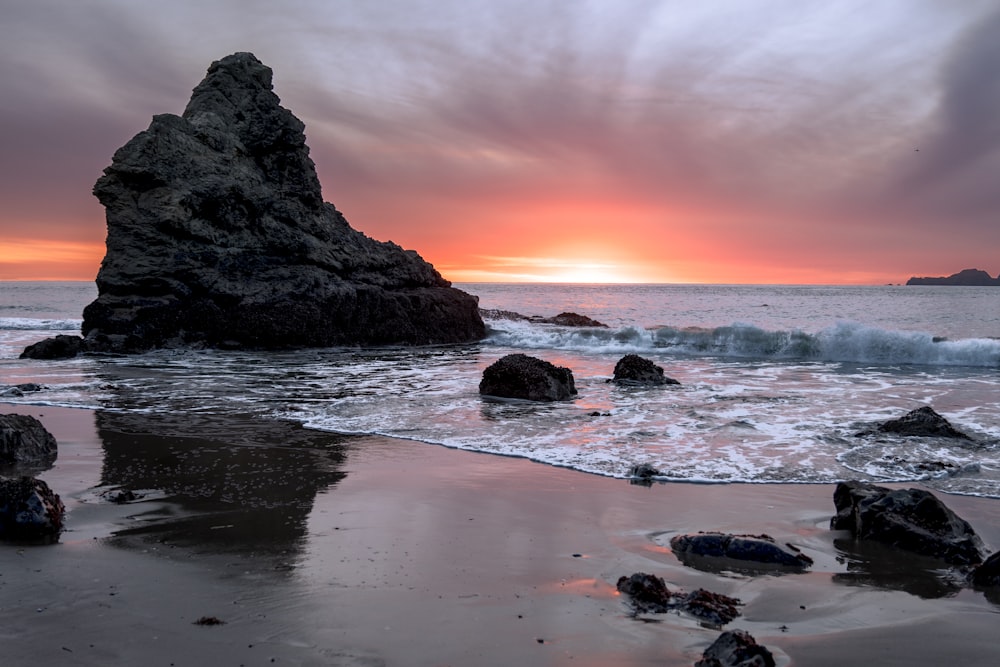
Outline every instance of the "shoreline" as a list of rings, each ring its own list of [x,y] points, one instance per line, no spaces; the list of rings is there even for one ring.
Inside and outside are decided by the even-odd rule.
[[[972,589],[951,589],[930,571],[901,575],[850,556],[827,525],[834,512],[833,485],[660,483],[650,487],[530,461],[377,436],[339,436],[281,423],[229,417],[141,414],[4,404],[0,411],[36,415],[60,442],[56,468],[40,475],[67,504],[67,532],[52,546],[0,545],[0,608],[8,664],[429,665],[692,665],[721,631],[675,613],[633,617],[615,589],[617,578],[641,571],[663,576],[671,590],[703,588],[742,599],[741,615],[724,629],[745,629],[773,652],[779,664],[938,664],[962,654],[964,664],[994,664],[998,652],[990,639],[999,607]],[[765,533],[798,546],[816,562],[805,574],[751,576],[700,571],[681,565],[668,548],[671,534],[701,531]],[[971,523],[992,552],[1000,548],[999,500],[939,494],[948,506]],[[121,506],[101,499],[99,491],[127,485],[145,496]],[[225,622],[211,627],[193,624],[205,615]]]

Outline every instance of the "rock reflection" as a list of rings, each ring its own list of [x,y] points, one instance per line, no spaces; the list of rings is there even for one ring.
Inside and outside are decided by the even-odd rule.
[[[834,544],[847,564],[847,572],[833,574],[832,580],[836,583],[851,586],[869,586],[884,589],[901,591],[925,599],[932,599],[955,596],[963,587],[957,573],[942,561],[898,549],[869,540],[835,539]]]
[[[179,414],[145,414],[98,411],[95,420],[105,453],[101,479],[102,486],[127,499],[134,497],[136,526],[115,532],[114,541],[127,547],[155,545],[177,548],[196,554],[224,554],[255,560],[270,570],[289,566],[301,550],[307,531],[307,522],[316,494],[336,485],[346,474],[342,469],[351,437],[309,430],[291,422],[265,421],[251,417]]]

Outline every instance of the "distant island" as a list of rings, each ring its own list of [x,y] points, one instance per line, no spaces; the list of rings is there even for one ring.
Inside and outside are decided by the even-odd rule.
[[[906,283],[906,285],[936,285],[959,286],[1000,286],[1000,275],[996,278],[992,278],[987,272],[977,269],[964,269],[958,273],[945,277],[911,277]]]

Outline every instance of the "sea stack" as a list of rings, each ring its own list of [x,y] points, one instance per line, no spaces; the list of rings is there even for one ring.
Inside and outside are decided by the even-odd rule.
[[[99,297],[84,310],[83,332],[87,351],[136,352],[160,347],[189,346],[261,349],[350,345],[465,343],[486,335],[476,298],[456,289],[416,253],[389,242],[378,242],[353,229],[333,205],[323,201],[320,184],[305,141],[304,124],[282,105],[272,89],[272,71],[251,53],[237,53],[213,63],[181,115],[155,115],[150,125],[117,151],[93,191],[107,211],[107,251],[97,278]]]

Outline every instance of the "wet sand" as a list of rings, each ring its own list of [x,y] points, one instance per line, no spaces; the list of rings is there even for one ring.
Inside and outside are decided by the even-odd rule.
[[[68,528],[57,545],[0,545],[0,625],[4,665],[510,665],[691,665],[721,631],[675,613],[634,617],[613,587],[618,577],[640,571],[662,575],[671,589],[705,588],[742,599],[742,616],[726,627],[746,629],[774,653],[779,665],[920,664],[996,665],[1000,655],[995,633],[1000,607],[980,592],[958,587],[934,567],[913,567],[913,559],[858,549],[842,534],[827,529],[833,506],[831,485],[718,485],[658,484],[649,488],[535,463],[379,437],[350,437],[308,431],[288,424],[196,415],[137,415],[0,404],[0,411],[38,416],[61,444],[57,466],[41,475],[68,505]],[[699,571],[682,565],[669,550],[670,535],[701,530],[762,533],[793,543],[816,561],[805,574],[767,575]],[[991,549],[1000,548],[1000,501],[943,495],[946,504],[970,522]],[[125,487],[142,497],[123,505],[102,499],[101,492]],[[196,625],[201,617],[217,617],[223,625]]]

